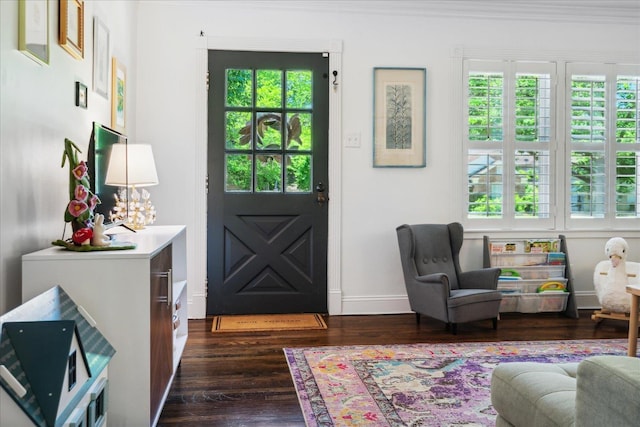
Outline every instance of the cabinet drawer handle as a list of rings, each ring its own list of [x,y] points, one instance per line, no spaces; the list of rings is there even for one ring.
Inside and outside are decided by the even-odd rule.
[[[173,295],[173,284],[172,269],[168,269],[166,272],[162,272],[158,273],[158,277],[165,278],[167,278],[167,299],[166,301],[168,306],[171,307],[172,303]],[[163,301],[164,303],[164,299],[163,297]]]

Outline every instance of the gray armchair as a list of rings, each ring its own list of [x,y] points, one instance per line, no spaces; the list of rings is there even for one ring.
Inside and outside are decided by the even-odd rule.
[[[405,283],[411,310],[416,313],[416,319],[419,324],[421,314],[443,321],[456,334],[457,324],[492,318],[494,330],[497,326],[501,294],[497,289],[497,283],[500,272],[500,268],[487,268],[465,272],[460,271],[459,254],[463,241],[463,226],[457,222],[449,224],[434,224],[402,225],[396,228]]]

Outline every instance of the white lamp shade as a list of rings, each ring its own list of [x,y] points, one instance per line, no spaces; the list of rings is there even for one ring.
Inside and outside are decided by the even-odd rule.
[[[156,185],[159,183],[151,145],[145,144],[125,144],[120,143],[112,145],[105,181],[105,184],[114,186],[129,187],[133,186],[142,187]]]

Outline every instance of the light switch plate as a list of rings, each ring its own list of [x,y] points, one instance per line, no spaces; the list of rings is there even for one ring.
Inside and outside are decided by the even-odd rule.
[[[360,134],[359,133],[355,133],[353,134],[349,134],[345,136],[345,138],[344,143],[345,147],[358,148],[361,146],[360,138]]]

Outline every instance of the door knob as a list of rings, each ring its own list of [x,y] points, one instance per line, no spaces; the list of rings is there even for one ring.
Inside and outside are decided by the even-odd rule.
[[[320,182],[316,185],[315,189],[316,193],[316,199],[317,203],[321,206],[330,199],[325,194],[326,190],[325,187],[322,182]]]

